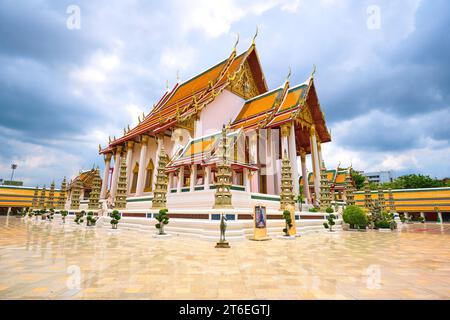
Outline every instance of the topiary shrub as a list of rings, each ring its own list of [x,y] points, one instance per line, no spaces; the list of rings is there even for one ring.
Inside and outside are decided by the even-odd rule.
[[[111,222],[110,222],[112,226],[112,229],[117,229],[117,225],[118,225],[120,218],[121,220],[121,215],[119,211],[118,210],[114,210],[111,214],[111,218],[112,218]]]
[[[84,219],[83,218],[85,214],[85,212],[83,209],[81,212],[77,213],[75,213],[75,217],[74,222],[78,225],[84,222]]]
[[[368,219],[367,215],[363,209],[355,205],[350,205],[352,206],[347,206],[343,213],[343,220],[350,225],[351,228],[365,229],[368,224]]]
[[[164,230],[164,226],[168,224],[169,222],[169,218],[167,214],[168,213],[168,209],[164,208],[165,209],[160,209],[158,214],[155,217],[155,218],[158,222],[155,226],[159,231],[159,235],[163,235],[165,234]]]
[[[315,213],[319,211],[319,209],[315,207],[311,208],[310,207],[309,212]]]
[[[284,210],[283,213],[283,218],[285,221],[286,225],[283,231],[288,238],[289,235],[289,230],[292,226],[292,223],[291,214],[289,210]]]
[[[87,214],[86,218],[87,220],[87,226],[95,226],[98,219],[98,217],[95,217],[93,212],[91,211],[90,210]]]
[[[387,220],[379,220],[375,222],[375,227],[379,229],[390,229],[391,227],[390,222]]]
[[[326,229],[329,229],[330,232],[333,232],[332,227],[336,224],[334,220],[337,217],[333,214],[329,214],[327,217],[327,222],[326,222],[323,224]]]
[[[68,211],[64,210],[63,209],[60,213],[62,218],[63,223],[65,223],[66,216],[68,215]]]
[[[332,207],[328,207],[326,210],[326,213],[330,214],[334,213],[334,209]]]

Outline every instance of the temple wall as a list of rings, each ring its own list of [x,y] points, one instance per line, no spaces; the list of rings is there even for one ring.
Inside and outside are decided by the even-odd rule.
[[[245,100],[227,90],[224,90],[221,94],[200,113],[200,120],[197,124],[195,135],[195,138],[215,132],[221,129],[223,124],[227,124],[235,119],[242,107]]]

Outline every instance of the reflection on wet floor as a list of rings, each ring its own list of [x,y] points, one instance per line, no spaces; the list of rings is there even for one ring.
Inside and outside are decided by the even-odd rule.
[[[10,217],[0,217],[0,299],[450,299],[450,249],[448,245],[450,238],[450,225],[428,224],[401,225],[399,231],[391,233],[370,232],[344,232],[311,234],[292,241],[276,239],[265,242],[243,241],[232,243],[232,249],[215,249],[213,243],[195,239],[174,237],[166,239],[154,239],[150,233],[126,230],[111,231],[108,227],[91,229],[71,224],[63,225],[58,221],[46,222]]]

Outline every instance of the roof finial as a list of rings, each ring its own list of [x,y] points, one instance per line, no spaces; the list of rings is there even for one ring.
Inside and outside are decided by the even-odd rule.
[[[101,152],[102,148],[100,143],[98,146],[99,152]]]
[[[255,42],[256,38],[258,35],[259,29],[257,24],[256,29],[256,31],[253,37],[252,42],[252,46],[255,46]]]
[[[237,37],[236,41],[234,45],[233,52],[236,52],[236,49],[239,42],[240,36],[239,32],[238,34],[237,32]]]
[[[288,71],[289,69],[288,74],[286,78],[286,82],[289,82],[290,80],[291,72],[291,68],[289,65]]]
[[[176,77],[177,83],[181,83],[180,73],[178,69],[176,72]]]
[[[313,79],[316,72],[316,66],[317,65],[313,64],[313,69],[311,74],[311,78]]]

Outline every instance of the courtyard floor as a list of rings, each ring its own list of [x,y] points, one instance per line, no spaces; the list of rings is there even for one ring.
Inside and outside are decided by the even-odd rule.
[[[382,233],[376,231],[321,233],[306,235],[293,241],[287,241],[275,238],[265,242],[241,241],[231,243],[231,249],[216,249],[212,242],[178,237],[157,240],[145,232],[122,230],[114,233],[107,227],[90,230],[83,226],[69,225],[62,226],[59,221],[39,222],[12,217],[0,217],[0,299],[450,299],[450,225],[428,224],[403,225],[398,232]]]

